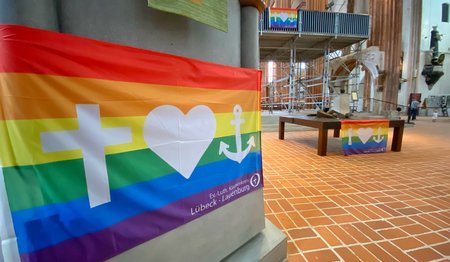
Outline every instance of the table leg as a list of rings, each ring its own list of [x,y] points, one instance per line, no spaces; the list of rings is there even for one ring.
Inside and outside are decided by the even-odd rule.
[[[403,134],[404,128],[404,126],[400,126],[402,127],[394,127],[393,137],[392,142],[391,150],[394,151],[400,152],[401,151]]]
[[[334,129],[334,131],[333,136],[336,137],[336,138],[340,136],[340,129]]]
[[[285,126],[285,122],[281,121],[281,118],[279,121],[279,138],[280,140],[284,140]]]
[[[318,149],[317,154],[320,156],[326,156],[327,152],[327,143],[328,129],[324,128],[319,128],[318,145]]]

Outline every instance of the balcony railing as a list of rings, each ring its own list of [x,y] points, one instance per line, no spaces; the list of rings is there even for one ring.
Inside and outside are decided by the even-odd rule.
[[[296,10],[272,8],[268,8],[260,15],[260,32],[279,32],[304,34],[313,35],[320,35],[340,37],[357,37],[368,38],[370,33],[370,17],[366,15],[346,13],[327,12],[304,10]]]

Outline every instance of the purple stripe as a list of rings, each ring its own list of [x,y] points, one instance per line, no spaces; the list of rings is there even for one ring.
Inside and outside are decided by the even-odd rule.
[[[21,254],[21,261],[77,261],[103,261],[119,254],[129,249],[163,234],[193,220],[253,191],[262,187],[262,175],[256,187],[251,185],[250,180],[255,173],[252,173],[241,177],[235,180],[207,190],[187,198],[177,201],[165,206],[158,210],[150,212],[145,212],[116,224],[103,230],[65,241],[54,246],[31,253]],[[204,210],[200,207],[207,207],[208,202],[211,206]],[[227,193],[218,194],[225,189]]]
[[[344,149],[344,155],[361,154],[367,154],[378,153],[382,153],[386,152],[386,147],[380,146],[381,147],[363,148],[355,149],[357,148],[349,149]]]

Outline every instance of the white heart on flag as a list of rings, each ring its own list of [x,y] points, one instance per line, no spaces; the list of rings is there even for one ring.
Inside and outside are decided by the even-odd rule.
[[[214,138],[216,127],[216,122],[213,111],[209,107],[202,105],[196,106],[189,111],[186,115],[175,106],[165,105],[156,108],[147,115],[144,125],[144,138],[146,143],[149,148],[184,177],[189,179],[201,158]]]
[[[372,137],[373,133],[373,129],[371,128],[359,128],[357,132],[358,136],[363,144],[366,144],[368,140]]]
[[[286,13],[280,13],[280,17],[283,22],[285,22],[288,18],[288,14]]]

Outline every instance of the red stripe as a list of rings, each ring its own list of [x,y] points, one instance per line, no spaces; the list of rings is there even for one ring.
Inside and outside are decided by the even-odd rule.
[[[215,64],[188,58],[114,44],[70,35],[15,25],[0,25],[0,73],[29,73],[64,76],[92,78],[119,81],[133,82],[217,89],[244,90],[261,90],[257,83],[258,79],[258,70],[233,67]]]

